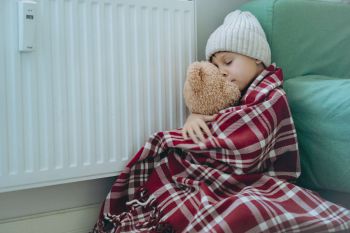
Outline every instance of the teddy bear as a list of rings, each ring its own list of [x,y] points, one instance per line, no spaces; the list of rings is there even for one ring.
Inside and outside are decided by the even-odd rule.
[[[212,115],[219,112],[221,110],[237,104],[241,96],[240,90],[236,84],[227,80],[215,65],[207,61],[202,61],[190,64],[187,70],[187,75],[183,90],[183,95],[187,106],[191,113],[196,113],[206,115]]]

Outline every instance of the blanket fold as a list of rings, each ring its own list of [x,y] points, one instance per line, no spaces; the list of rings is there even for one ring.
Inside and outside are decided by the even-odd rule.
[[[114,183],[101,209],[99,218],[93,230],[94,233],[119,232],[249,232],[329,232],[350,229],[350,212],[346,209],[324,200],[311,191],[296,186],[292,183],[300,174],[299,156],[296,133],[285,93],[282,88],[283,82],[283,72],[273,64],[262,72],[253,82],[242,96],[240,104],[220,111],[216,119],[208,124],[213,136],[202,143],[194,144],[191,139],[185,140],[182,136],[180,129],[155,133],[130,161]]]

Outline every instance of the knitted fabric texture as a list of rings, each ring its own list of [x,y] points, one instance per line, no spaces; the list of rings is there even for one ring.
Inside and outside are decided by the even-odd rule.
[[[264,32],[260,24],[254,15],[247,11],[236,10],[228,14],[225,18],[223,24],[216,29],[210,36],[207,42],[206,49],[206,59],[210,60],[211,56],[217,52],[223,51],[234,52],[262,61],[267,68],[271,63],[271,51]]]

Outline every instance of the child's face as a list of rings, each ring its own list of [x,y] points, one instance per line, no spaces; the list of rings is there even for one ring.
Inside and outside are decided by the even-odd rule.
[[[230,81],[234,82],[238,87],[240,91],[245,90],[256,77],[262,72],[264,68],[261,62],[247,56],[232,52],[217,52],[211,57],[211,62],[218,67],[221,73]]]

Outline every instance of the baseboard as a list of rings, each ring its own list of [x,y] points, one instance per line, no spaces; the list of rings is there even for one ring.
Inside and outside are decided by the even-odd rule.
[[[0,221],[0,233],[20,233],[24,232],[29,233],[48,233],[46,232],[55,233],[88,233],[92,228],[97,218],[99,212],[100,204],[93,205],[87,206],[71,209],[56,211],[42,214],[38,214],[14,219],[9,219]]]

